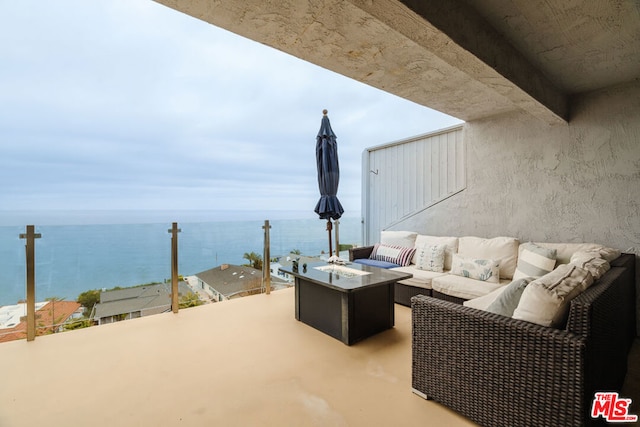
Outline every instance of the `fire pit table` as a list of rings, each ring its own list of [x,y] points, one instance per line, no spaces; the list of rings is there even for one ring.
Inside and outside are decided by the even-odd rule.
[[[292,267],[281,267],[280,271],[295,276],[295,315],[296,319],[325,333],[349,345],[393,327],[395,314],[394,307],[394,285],[397,281],[412,278],[411,274],[392,271],[358,264],[344,265],[319,263],[307,265],[306,269],[301,266],[296,270]]]

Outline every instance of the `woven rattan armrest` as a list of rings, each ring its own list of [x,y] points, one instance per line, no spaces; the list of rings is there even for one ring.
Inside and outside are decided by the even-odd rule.
[[[622,387],[627,371],[627,355],[633,341],[635,333],[635,295],[634,288],[635,284],[631,272],[627,268],[613,267],[587,290],[571,301],[567,330],[585,337],[588,343],[586,358],[590,371],[586,381],[586,394],[592,395],[598,390],[618,390]]]
[[[556,425],[568,426],[584,424],[586,412],[584,390],[586,339],[574,333],[542,326],[498,315],[425,296],[417,296],[412,299],[413,344],[412,385],[415,390],[485,426]]]
[[[374,248],[374,246],[367,246],[363,247],[349,248],[349,260],[353,262],[356,258],[357,259],[369,258]]]

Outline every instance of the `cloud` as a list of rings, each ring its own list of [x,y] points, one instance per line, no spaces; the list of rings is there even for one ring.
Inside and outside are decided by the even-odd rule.
[[[348,211],[360,211],[361,151],[369,147],[455,124],[459,121],[215,27],[147,0],[41,2],[25,0],[0,4],[0,39],[12,41],[0,44],[0,142],[0,209],[160,209],[169,205],[202,209],[232,209],[296,210],[313,209],[318,197],[315,164],[315,140],[323,108],[327,108],[338,141],[341,171],[339,196]]]

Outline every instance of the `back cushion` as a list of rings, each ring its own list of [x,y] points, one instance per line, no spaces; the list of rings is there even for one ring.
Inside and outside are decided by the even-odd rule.
[[[399,246],[409,248],[414,248],[417,234],[416,232],[404,231],[389,231],[385,230],[381,232],[381,236],[380,243],[384,244],[389,245]]]
[[[571,256],[576,252],[583,252],[602,248],[602,245],[593,243],[554,243],[536,242],[535,244],[539,246],[556,250],[556,265],[566,264],[570,263]]]
[[[422,247],[429,246],[444,245],[446,246],[444,260],[444,270],[451,270],[452,262],[452,255],[458,251],[458,237],[418,235],[415,239],[415,248],[417,249],[416,254]],[[414,256],[413,264],[417,264],[417,258]]]
[[[490,239],[469,236],[459,237],[458,254],[465,258],[488,259],[492,259],[499,262],[499,270],[500,278],[507,279],[513,278],[517,263],[519,240],[509,237],[498,237]]]

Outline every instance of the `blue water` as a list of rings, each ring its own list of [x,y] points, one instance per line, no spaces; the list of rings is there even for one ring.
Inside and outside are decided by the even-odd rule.
[[[81,292],[91,289],[109,288],[161,281],[170,278],[171,223],[141,224],[36,225],[36,232],[42,235],[36,242],[36,300],[41,301],[49,297],[59,297],[74,301]],[[239,265],[248,262],[242,256],[247,252],[263,253],[264,220],[228,221],[179,223],[179,274],[190,275],[227,263]],[[327,222],[315,219],[270,220],[271,256],[284,255],[295,249],[306,255],[316,255],[328,251]],[[14,304],[25,297],[25,240],[19,238],[26,226],[0,226],[0,305]],[[361,231],[359,218],[342,218],[340,222],[340,243],[355,244],[360,242]]]

